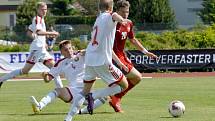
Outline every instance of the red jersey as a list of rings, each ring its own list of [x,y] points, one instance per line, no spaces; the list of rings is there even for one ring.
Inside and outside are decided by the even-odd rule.
[[[120,55],[122,56],[124,55],[124,51],[125,43],[127,39],[127,38],[132,39],[134,38],[133,25],[134,24],[130,21],[129,23],[128,21],[126,25],[123,25],[120,23],[117,24],[115,38],[113,49],[117,56],[119,57]]]

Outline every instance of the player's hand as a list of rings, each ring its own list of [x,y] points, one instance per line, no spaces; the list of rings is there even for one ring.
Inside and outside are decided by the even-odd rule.
[[[147,52],[146,55],[157,60],[158,58],[158,56],[153,53],[149,52]]]
[[[120,62],[119,61],[118,66],[120,67],[121,71],[122,69],[126,71],[127,73],[129,70],[127,66]]]
[[[84,49],[80,50],[79,49],[81,56],[84,56],[86,52],[86,50]]]
[[[53,34],[53,38],[58,38],[56,37],[60,36],[59,32],[53,31],[52,34]]]
[[[43,72],[42,75],[43,78],[45,83],[49,83],[51,80],[49,78],[48,72]]]

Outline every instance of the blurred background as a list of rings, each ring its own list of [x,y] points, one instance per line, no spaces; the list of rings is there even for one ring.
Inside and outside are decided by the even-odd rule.
[[[214,21],[212,13],[215,11],[210,11],[212,6],[211,5],[215,3],[209,0],[128,0],[131,4],[130,14],[129,19],[131,19],[134,23],[137,34],[146,46],[152,49],[162,48],[165,49],[165,47],[158,45],[162,42],[156,41],[167,31],[182,32],[182,33],[196,29],[200,28],[201,31],[206,25],[211,25]],[[61,36],[57,38],[57,42],[64,39],[69,39],[80,40],[82,44],[82,42],[87,42],[90,38],[90,32],[95,19],[98,12],[97,9],[98,0],[42,0],[47,3],[49,8],[48,13],[46,20],[47,29],[53,27],[55,31],[60,32]],[[28,26],[31,22],[33,17],[36,13],[36,3],[40,0],[1,0],[0,7],[0,16],[1,14],[0,23],[0,44],[27,44],[32,41],[26,37],[26,30]],[[155,46],[153,46],[148,43],[144,43],[144,40],[149,39],[143,37],[148,36],[154,38],[149,42]],[[170,48],[186,48],[176,42],[177,47],[167,47]],[[174,40],[178,38],[171,38],[171,41],[176,41]],[[202,48],[200,47],[192,47],[195,48]],[[172,36],[170,34],[167,38]],[[127,48],[130,49],[129,45]]]

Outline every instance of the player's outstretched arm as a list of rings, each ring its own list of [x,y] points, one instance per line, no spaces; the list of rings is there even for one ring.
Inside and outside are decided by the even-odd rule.
[[[148,52],[144,54],[146,54],[146,55],[152,58],[157,59],[158,59],[158,56],[153,53],[149,52]]]
[[[123,18],[123,17],[118,14],[119,13],[114,12],[112,15],[112,19],[115,21],[120,22],[123,24],[127,23],[128,20]]]
[[[59,36],[59,33],[55,31],[50,31],[52,32],[48,31],[37,30],[36,32],[38,36],[39,35],[46,36],[55,38]]]
[[[157,59],[158,57],[154,54],[150,52],[142,46],[142,44],[135,38],[130,40],[132,44],[138,48],[138,50],[139,50],[143,53],[150,57]]]

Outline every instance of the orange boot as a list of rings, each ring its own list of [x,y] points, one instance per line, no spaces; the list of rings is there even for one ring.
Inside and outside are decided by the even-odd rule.
[[[121,98],[119,98],[115,96],[111,96],[111,100],[109,102],[110,106],[112,106],[115,111],[116,112],[123,113],[124,112],[121,107]]]

